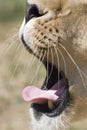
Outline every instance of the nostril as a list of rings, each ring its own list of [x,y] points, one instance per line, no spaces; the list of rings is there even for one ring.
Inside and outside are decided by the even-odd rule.
[[[33,5],[28,5],[26,13],[26,22],[27,22],[34,17],[38,17],[41,16],[37,7],[35,4],[31,4]]]

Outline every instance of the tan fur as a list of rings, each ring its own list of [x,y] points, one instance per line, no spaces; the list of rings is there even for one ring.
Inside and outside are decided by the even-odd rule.
[[[70,9],[72,10],[71,14],[63,17],[58,17],[57,14],[57,3],[60,2],[56,0],[52,2],[53,1],[45,0],[47,1],[43,0],[28,0],[29,4],[35,3],[42,13],[44,9],[49,9],[53,14],[51,18],[53,19],[49,20],[49,18],[44,16],[39,19],[39,24],[38,22],[38,18],[34,18],[29,21],[25,26],[23,23],[21,30],[24,37],[25,43],[26,41],[27,47],[28,45],[39,58],[43,52],[43,57],[47,57],[49,61],[53,63],[56,67],[60,67],[60,69],[64,71],[69,81],[70,86],[74,86],[70,88],[70,92],[73,98],[73,101],[70,107],[65,110],[59,117],[55,118],[55,121],[45,116],[42,117],[37,125],[37,128],[34,127],[34,130],[65,130],[65,126],[63,125],[68,124],[65,122],[71,121],[75,121],[87,118],[87,5],[82,3],[87,2],[86,0],[72,0],[73,2],[72,6],[73,5]],[[41,23],[40,20],[41,19],[45,17],[48,20],[44,21],[43,25],[41,20]],[[32,119],[35,124],[35,122],[37,123],[39,121],[35,120],[34,115],[32,115]],[[49,126],[46,124],[50,123],[51,125]],[[45,123],[46,118],[47,122]],[[63,118],[60,117],[64,116],[63,117]],[[57,124],[57,126],[54,125]],[[42,4],[39,3],[41,2]],[[43,3],[46,2],[45,4]],[[49,49],[49,54],[48,52]],[[65,59],[65,64],[64,62]],[[66,67],[65,65],[66,62]]]

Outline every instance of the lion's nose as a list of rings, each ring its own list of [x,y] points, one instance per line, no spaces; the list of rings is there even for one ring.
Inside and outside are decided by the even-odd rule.
[[[41,16],[39,12],[38,8],[35,4],[31,4],[29,5],[28,3],[27,7],[25,19],[26,19],[26,23],[31,19],[34,17],[40,17]]]

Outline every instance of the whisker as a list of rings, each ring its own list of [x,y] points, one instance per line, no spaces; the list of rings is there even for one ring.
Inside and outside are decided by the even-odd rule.
[[[48,43],[48,47],[47,58],[47,75],[46,86],[47,86],[49,78],[49,45]]]
[[[27,76],[30,72],[32,66],[36,59],[36,58],[33,54],[32,56],[27,67],[29,68],[29,72],[28,70],[26,74]]]
[[[2,54],[0,55],[3,55],[7,53],[11,48],[12,47],[16,44],[13,43],[17,43],[18,39],[18,37],[15,38],[17,39],[10,41],[10,43],[5,44],[5,43],[1,45],[5,45],[4,46],[0,53]],[[3,53],[4,52],[6,53]]]
[[[42,64],[42,62],[39,63],[38,61],[38,65],[40,66],[38,66],[34,76],[33,77],[30,83],[31,84],[32,84],[37,75],[40,68]],[[45,54],[44,52],[44,56],[41,50],[41,53],[39,59],[40,60],[42,56],[43,55],[42,61],[44,58]]]
[[[14,57],[12,62],[11,62],[12,64],[15,60],[16,61],[17,58],[20,57],[21,57],[21,53],[20,53],[16,53],[19,52],[20,48],[21,48],[21,44],[20,43],[17,47],[16,51],[15,49],[15,54],[18,54],[14,56],[16,57]],[[16,65],[15,63],[14,71],[12,72],[12,76],[15,74],[17,69],[20,65],[18,62]],[[11,68],[9,68],[9,73],[11,70]],[[20,56],[18,55],[20,54]],[[10,66],[10,65],[9,64],[9,66]]]
[[[4,41],[2,44],[6,44],[6,43],[12,42],[13,40],[15,40],[15,38],[17,38],[18,37],[18,33],[17,33],[12,36]],[[11,41],[12,40],[12,41]]]
[[[57,51],[58,50],[54,47],[55,52],[57,57],[58,68],[60,69],[60,64],[59,57]],[[59,80],[59,70],[58,72],[58,82]]]
[[[34,62],[36,58],[34,55],[32,55],[29,62],[28,67],[28,68],[32,68],[31,67]]]
[[[53,57],[53,53],[51,49],[50,49],[52,57],[52,63],[51,70],[49,76],[47,76],[46,85],[46,87],[51,76],[53,69],[53,63],[54,65]],[[49,68],[48,67],[48,69],[49,69]]]
[[[29,60],[29,64],[28,61],[26,62],[28,63],[27,66],[27,68],[26,66],[24,70],[23,68],[23,72],[26,72],[26,76],[28,77],[30,73],[33,73],[31,72],[29,72],[33,69],[31,68],[36,59],[36,58],[32,53],[31,58],[28,53]],[[25,59],[25,63],[26,61],[26,57],[22,59]],[[23,52],[22,54],[24,54]],[[25,49],[25,48],[24,47],[24,49]],[[35,51],[36,51],[36,50],[35,49]],[[28,70],[28,68],[29,68],[29,69]],[[31,83],[31,80],[30,81]],[[29,81],[28,80],[28,82],[29,82]]]
[[[58,47],[57,49],[61,56],[63,60],[64,64],[65,71],[64,72],[66,76],[67,74],[67,68],[65,59],[60,49]]]

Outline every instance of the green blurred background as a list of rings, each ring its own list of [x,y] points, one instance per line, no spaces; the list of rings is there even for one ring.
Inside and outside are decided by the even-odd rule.
[[[34,84],[38,86],[41,86],[43,79],[45,75],[45,71],[42,65],[33,57],[29,54],[28,53],[18,39],[18,31],[22,22],[24,16],[25,10],[25,4],[26,4],[25,0],[0,0],[0,130],[31,130],[30,126],[30,122],[29,118],[28,113],[29,104],[24,102],[21,95],[22,91],[22,90],[25,86],[30,84]],[[87,121],[82,121],[79,123],[77,123],[71,126],[69,130],[87,130],[87,124],[86,126]],[[40,68],[40,72],[39,70]]]
[[[8,22],[6,21],[10,22],[8,21],[21,20],[19,19],[23,18],[24,13],[25,1],[26,0],[0,0],[0,21],[3,22]]]

